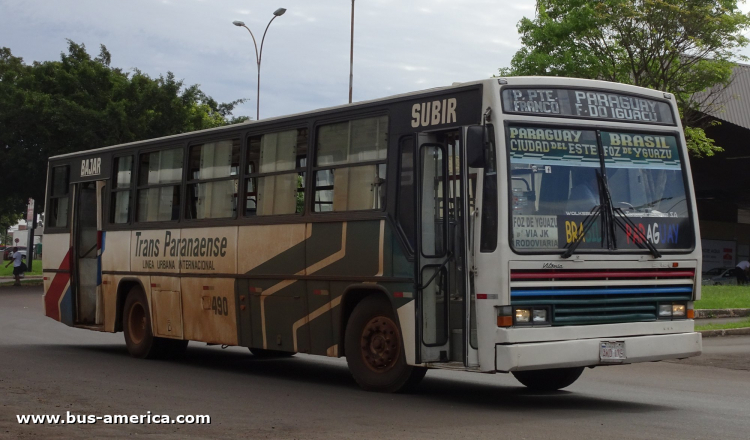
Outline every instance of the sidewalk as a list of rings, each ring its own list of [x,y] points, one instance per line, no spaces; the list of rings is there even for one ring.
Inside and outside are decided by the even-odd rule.
[[[2,276],[4,277],[0,277],[0,285],[11,284],[15,281],[13,276]],[[37,280],[42,281],[44,276],[40,275],[35,275],[33,276],[26,276],[22,278],[21,277],[21,282],[32,280]]]

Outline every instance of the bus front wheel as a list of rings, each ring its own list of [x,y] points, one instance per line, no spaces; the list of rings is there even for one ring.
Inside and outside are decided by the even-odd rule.
[[[291,352],[275,350],[264,349],[254,348],[249,348],[250,351],[255,357],[260,358],[268,359],[293,357],[297,352]]]
[[[161,338],[153,335],[148,303],[145,295],[139,287],[135,287],[130,290],[126,298],[123,310],[123,330],[127,349],[131,356],[138,358],[174,358],[184,353],[189,341]]]
[[[406,364],[401,334],[390,303],[384,297],[370,296],[361,301],[355,308],[348,321],[345,334],[345,354],[350,371],[356,382],[366,391],[389,392],[405,391],[414,386],[425,376],[426,368],[411,366]]]
[[[522,371],[513,371],[512,373],[517,380],[530,389],[538,391],[555,391],[566,387],[574,383],[580,376],[585,368],[581,367],[574,367],[572,368],[567,368],[540,370]]]

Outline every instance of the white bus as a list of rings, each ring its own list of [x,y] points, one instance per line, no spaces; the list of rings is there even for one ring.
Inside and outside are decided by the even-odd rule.
[[[628,85],[579,79],[511,77],[472,82],[293,115],[58,156],[50,159],[46,208],[44,268],[46,315],[70,326],[108,332],[124,331],[127,350],[134,356],[146,358],[178,355],[190,341],[248,347],[255,356],[289,356],[297,352],[346,358],[355,380],[366,390],[398,392],[416,384],[430,368],[513,374],[524,385],[538,389],[559,389],[574,383],[584,368],[691,357],[701,353],[701,336],[694,331],[693,302],[700,298],[701,249],[687,149],[673,95]]]

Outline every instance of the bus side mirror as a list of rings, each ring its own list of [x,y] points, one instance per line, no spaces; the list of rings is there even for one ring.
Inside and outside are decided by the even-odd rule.
[[[473,125],[468,127],[466,138],[466,153],[468,166],[474,168],[484,168],[486,165],[486,150],[485,146],[487,138],[486,129],[484,125]]]

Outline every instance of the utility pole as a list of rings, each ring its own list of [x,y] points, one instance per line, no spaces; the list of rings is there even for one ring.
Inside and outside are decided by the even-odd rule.
[[[355,0],[352,0],[351,17],[351,34],[350,39],[351,37],[350,46],[350,65],[349,86],[349,103],[352,103],[353,79],[353,53],[354,31],[354,12]]]

